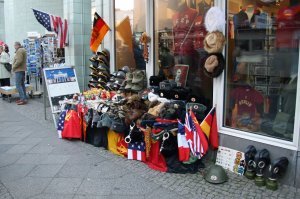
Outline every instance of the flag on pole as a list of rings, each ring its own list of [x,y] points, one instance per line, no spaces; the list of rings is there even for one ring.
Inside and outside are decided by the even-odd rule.
[[[199,123],[195,115],[192,111],[190,111],[190,115],[192,122],[193,129],[196,131],[198,137],[197,138],[197,147],[199,144],[200,154],[199,152],[200,156],[199,155],[200,159],[203,155],[205,155],[208,150],[209,146],[208,145],[208,141],[204,133],[201,128]]]
[[[127,154],[128,159],[132,160],[136,160],[144,162],[146,162],[146,156],[145,147],[145,143],[143,142],[134,142],[136,143],[132,143],[128,144],[128,156]]]
[[[211,144],[212,148],[217,149],[219,145],[219,141],[217,125],[216,113],[216,109],[217,108],[213,107],[205,118],[201,123],[200,126],[202,130],[205,134],[208,139],[210,144]]]
[[[107,32],[110,30],[109,26],[107,25],[103,19],[99,16],[97,12],[95,12],[94,16],[93,27],[91,35],[90,44],[90,48],[92,52],[97,52],[98,48]]]
[[[191,111],[186,113],[185,124],[186,139],[189,145],[191,151],[193,155],[199,159],[201,159],[206,153],[208,149],[208,143],[206,138],[200,127],[200,126],[193,112]]]
[[[183,124],[179,121],[178,122],[178,130],[177,137],[178,143],[179,161],[180,161],[184,162],[189,160],[190,156],[190,148],[185,135],[185,128]]]
[[[58,44],[59,48],[62,48],[66,46],[68,42],[68,24],[66,19],[63,20],[61,17],[52,15],[33,9],[34,14],[38,22],[42,25],[49,31],[54,32],[57,34]]]

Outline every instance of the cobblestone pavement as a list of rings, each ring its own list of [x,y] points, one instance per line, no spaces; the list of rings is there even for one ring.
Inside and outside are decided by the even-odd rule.
[[[279,198],[285,199],[300,198],[300,189],[282,185],[278,191],[272,191],[256,187],[253,182],[248,180],[244,177],[229,173],[229,182],[219,185],[211,185],[203,180],[203,171],[196,174],[173,174],[157,172],[148,168],[145,164],[135,161],[130,161],[121,157],[114,155],[107,151],[78,141],[70,141],[58,139],[51,120],[44,121],[43,106],[37,99],[31,100],[27,106],[20,106],[0,100],[0,199],[13,198],[35,198],[39,199],[58,198],[73,198],[77,199],[86,198],[128,198],[132,199],[139,198],[150,199],[154,198],[167,199],[202,198],[206,199],[213,198]]]

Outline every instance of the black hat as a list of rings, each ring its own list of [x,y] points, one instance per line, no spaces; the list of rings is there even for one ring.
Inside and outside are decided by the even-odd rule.
[[[144,82],[146,76],[145,71],[141,70],[137,70],[133,72],[133,76],[132,83],[137,83]]]
[[[159,97],[170,99],[172,98],[172,94],[171,90],[162,89],[161,88],[158,92]]]
[[[88,86],[91,90],[91,88],[96,88],[95,84],[91,83],[89,83]]]
[[[103,63],[107,65],[108,66],[109,66],[109,62],[105,56],[103,55],[99,55],[97,59],[98,61]]]
[[[211,53],[213,54],[208,54],[205,60],[203,70],[204,70],[204,74],[211,78],[218,77],[223,71],[225,67],[226,62],[225,61],[224,57],[222,53]],[[211,72],[207,71],[209,70],[213,71]]]
[[[150,86],[159,86],[159,83],[163,81],[163,78],[159,76],[152,76],[149,78],[149,82]]]
[[[182,87],[176,87],[172,89],[172,99],[177,100],[186,100],[186,96],[188,96],[189,92],[189,90]]]
[[[110,59],[110,54],[108,50],[106,49],[103,50],[99,52],[97,52],[98,57],[100,55],[101,55],[105,56],[109,63]]]

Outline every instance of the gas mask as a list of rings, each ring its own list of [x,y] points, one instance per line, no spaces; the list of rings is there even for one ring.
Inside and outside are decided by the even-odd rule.
[[[287,158],[285,157],[281,157],[272,162],[272,163],[269,167],[269,176],[266,183],[266,187],[271,190],[277,190],[278,188],[278,184],[277,179],[283,175],[283,174],[286,170],[288,166],[289,162]]]
[[[245,157],[246,169],[245,176],[249,179],[254,179],[255,175],[256,164],[254,160],[255,156],[257,152],[256,148],[252,145],[250,145],[246,148],[245,153]]]
[[[270,162],[270,155],[268,150],[266,149],[262,149],[262,150],[258,152],[255,156],[256,176],[263,176],[264,170],[266,169]]]

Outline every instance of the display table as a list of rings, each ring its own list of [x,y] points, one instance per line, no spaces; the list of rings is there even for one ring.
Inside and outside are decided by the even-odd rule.
[[[16,86],[3,86],[5,87],[0,87],[0,94],[7,95],[7,98],[3,97],[2,99],[4,100],[7,99],[11,104],[11,95],[19,93],[18,92],[16,88]],[[26,89],[26,93],[29,93],[29,96],[32,97],[33,93],[33,87],[31,85],[27,84],[25,85]]]

